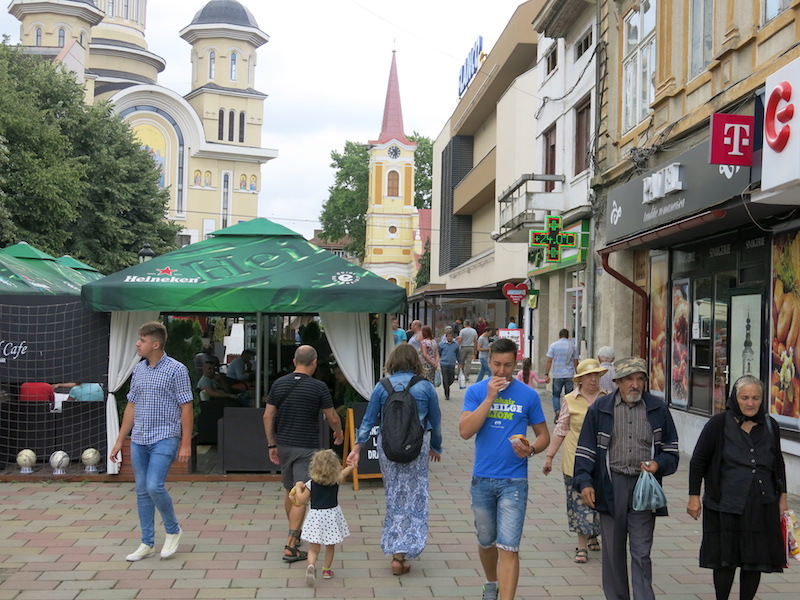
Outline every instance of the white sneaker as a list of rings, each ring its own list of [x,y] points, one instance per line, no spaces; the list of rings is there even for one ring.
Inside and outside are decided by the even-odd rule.
[[[172,556],[177,552],[182,534],[182,530],[180,528],[177,534],[167,534],[164,545],[160,553],[161,558],[167,558]]]
[[[314,565],[308,565],[306,570],[305,581],[306,585],[310,587],[315,587],[316,569]]]
[[[132,562],[138,561],[149,557],[154,555],[154,546],[150,546],[143,543],[142,542],[136,551],[126,556],[126,560]]]

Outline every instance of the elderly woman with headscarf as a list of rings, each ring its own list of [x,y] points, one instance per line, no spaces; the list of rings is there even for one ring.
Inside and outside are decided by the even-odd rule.
[[[740,599],[747,600],[754,598],[763,572],[781,572],[786,562],[786,550],[781,528],[781,514],[787,507],[785,470],[778,423],[766,414],[762,382],[756,378],[748,375],[738,379],[733,386],[724,412],[711,417],[700,434],[690,464],[688,514],[697,520],[701,513],[701,483],[705,488],[702,502],[703,532],[699,561],[701,567],[713,569],[713,579],[717,599],[728,599],[736,568],[740,567]]]
[[[575,454],[580,433],[588,408],[599,397],[609,393],[600,387],[600,379],[607,371],[596,359],[583,359],[578,365],[573,380],[576,386],[574,390],[566,395],[551,438],[543,467],[543,474],[548,475],[552,470],[552,462],[560,447],[564,444],[561,468],[566,488],[567,512],[569,530],[578,534],[578,546],[575,551],[574,562],[582,564],[588,562],[588,550],[598,551],[600,547],[597,537],[600,532],[598,513],[584,503],[579,492],[573,488],[573,479]]]

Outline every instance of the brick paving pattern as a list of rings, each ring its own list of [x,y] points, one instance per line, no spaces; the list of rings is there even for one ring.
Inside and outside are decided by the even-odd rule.
[[[289,565],[281,560],[287,527],[283,506],[283,492],[278,482],[262,483],[197,482],[168,484],[185,533],[178,553],[171,559],[152,558],[130,564],[123,558],[140,543],[135,498],[132,483],[0,483],[0,600],[51,600],[301,598],[396,598],[479,599],[483,580],[478,557],[468,494],[472,459],[472,442],[461,440],[456,430],[463,394],[455,384],[451,402],[443,401],[444,460],[431,466],[430,542],[407,576],[394,577],[379,544],[384,502],[381,481],[365,480],[357,494],[348,483],[342,488],[339,498],[353,534],[337,549],[334,579],[322,580],[320,564],[316,589],[304,585],[305,561]],[[601,600],[599,552],[591,552],[588,564],[578,565],[572,561],[576,540],[566,527],[563,481],[557,470],[547,477],[541,474],[541,457],[531,459],[531,488],[522,547],[518,598],[573,598]],[[699,524],[685,514],[688,456],[683,456],[679,472],[665,481],[671,516],[658,519],[653,554],[656,595],[671,600],[714,600],[710,571],[698,568]],[[757,598],[795,598],[800,585],[800,562],[795,561],[783,575],[764,575]],[[542,393],[545,414],[552,420],[552,410],[546,393]],[[157,551],[163,542],[163,527],[157,526]],[[790,497],[790,505],[800,510],[800,498]]]

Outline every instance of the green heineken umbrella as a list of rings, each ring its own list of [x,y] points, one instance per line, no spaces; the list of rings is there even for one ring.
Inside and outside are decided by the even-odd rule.
[[[79,295],[81,284],[77,284],[50,269],[44,268],[38,262],[24,261],[14,257],[0,250],[0,296],[9,294],[18,295]]]
[[[78,294],[82,285],[92,280],[80,272],[58,262],[56,258],[24,242],[20,242],[0,250],[1,255],[12,257],[25,264],[29,265],[31,269],[49,278],[63,281],[68,288],[72,284],[76,289],[73,293]]]
[[[352,312],[394,313],[404,309],[406,300],[405,290],[310,243],[297,233],[266,219],[259,218],[214,232],[212,238],[182,248],[90,283],[83,287],[82,298],[93,309],[99,311],[152,310],[175,313],[214,313],[218,314]]]
[[[69,255],[64,255],[55,259],[61,265],[68,267],[81,273],[85,277],[92,281],[102,278],[104,275],[93,267],[76,259]]]

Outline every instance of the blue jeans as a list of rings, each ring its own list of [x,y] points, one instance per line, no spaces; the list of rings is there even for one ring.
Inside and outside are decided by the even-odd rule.
[[[572,378],[554,378],[552,381],[552,403],[555,415],[557,418],[560,412],[560,405],[561,391],[563,390],[565,395],[571,393],[575,387]]]
[[[524,478],[493,479],[473,476],[471,487],[472,507],[479,546],[483,548],[495,547],[510,552],[518,552],[523,530],[528,493],[528,481]]]
[[[491,372],[489,368],[488,362],[488,358],[479,358],[480,364],[481,365],[479,373],[477,377],[476,382],[481,381],[485,375],[491,378]]]
[[[134,472],[137,497],[137,504],[143,543],[150,546],[154,545],[155,532],[154,521],[156,507],[160,513],[167,533],[176,534],[179,530],[179,524],[174,512],[172,500],[164,485],[169,469],[176,457],[180,443],[180,437],[164,439],[149,445],[141,445],[131,442],[131,459]]]

